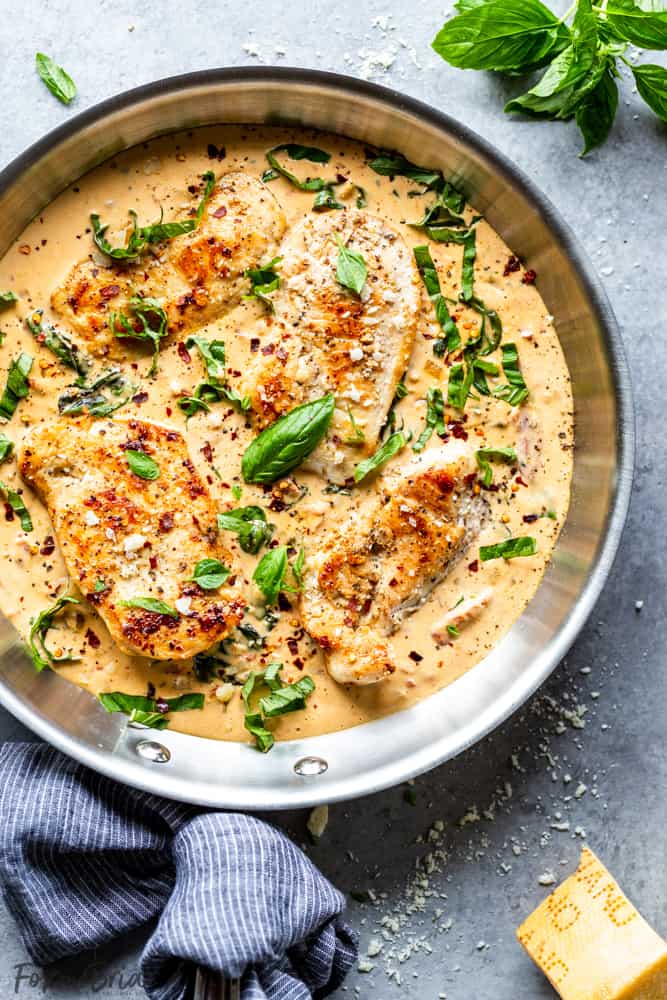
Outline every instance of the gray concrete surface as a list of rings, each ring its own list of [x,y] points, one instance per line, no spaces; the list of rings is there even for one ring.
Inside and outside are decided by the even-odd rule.
[[[386,931],[381,953],[365,961],[338,995],[373,999],[540,1000],[555,995],[514,941],[515,925],[548,892],[537,880],[548,872],[559,879],[573,869],[584,837],[601,854],[649,920],[667,935],[665,700],[667,695],[667,627],[662,610],[667,579],[664,528],[667,517],[663,405],[667,363],[665,334],[667,131],[641,104],[626,80],[617,124],[609,144],[584,162],[578,160],[579,140],[574,126],[511,121],[501,113],[502,101],[519,86],[486,75],[453,71],[432,53],[428,43],[444,17],[439,7],[423,0],[324,3],[320,0],[292,7],[274,2],[180,2],[49,0],[16,4],[0,0],[0,18],[5,27],[2,61],[3,99],[0,105],[1,162],[5,162],[73,112],[130,86],[193,69],[263,62],[328,69],[383,81],[460,117],[516,160],[554,201],[586,247],[602,276],[623,329],[635,387],[638,434],[637,478],[631,513],[619,556],[605,592],[576,645],[539,697],[483,744],[413,784],[332,809],[327,834],[309,854],[342,889],[375,898],[350,902],[350,917],[361,933],[362,953]],[[43,975],[30,966],[12,919],[0,910],[0,997],[46,995],[64,1000],[101,996],[110,1000],[144,996],[135,976],[141,934],[97,956],[85,955]],[[76,79],[81,93],[71,112],[45,92],[32,67],[35,50],[51,53]],[[279,823],[300,842],[305,840],[305,813],[280,816]],[[0,711],[0,738],[32,738],[12,718]],[[414,883],[418,859],[429,872]]]

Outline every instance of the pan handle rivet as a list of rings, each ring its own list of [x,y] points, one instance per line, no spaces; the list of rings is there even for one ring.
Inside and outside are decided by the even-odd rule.
[[[299,759],[294,765],[293,769],[296,774],[307,777],[321,774],[327,771],[328,767],[327,761],[319,757],[310,756]]]
[[[136,744],[136,752],[145,759],[155,763],[165,763],[171,760],[171,754],[168,748],[156,741],[143,740]]]

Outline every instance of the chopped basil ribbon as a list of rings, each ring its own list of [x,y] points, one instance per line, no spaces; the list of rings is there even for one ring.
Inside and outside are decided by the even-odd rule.
[[[42,53],[36,53],[35,62],[38,74],[49,90],[63,103],[69,105],[77,93],[76,85],[64,69],[48,56]]]
[[[0,433],[0,463],[2,463],[10,458],[13,452],[14,445],[12,441],[8,438],[4,434]]]
[[[476,231],[472,230],[466,237],[463,246],[462,277],[462,287],[461,296],[465,302],[470,302],[474,294],[474,269],[476,258]]]
[[[141,451],[130,449],[126,449],[125,454],[129,468],[135,475],[144,480],[150,481],[155,480],[160,477],[160,470],[158,465],[153,458]]]
[[[90,219],[93,231],[93,238],[97,248],[114,261],[135,261],[150,245],[193,232],[200,222],[215,185],[215,175],[210,170],[201,176],[206,185],[194,217],[185,220],[168,223],[159,222],[143,227],[138,226],[135,210],[128,211],[132,221],[132,229],[125,247],[112,247],[105,236],[109,224],[102,225],[98,214],[91,214]]]
[[[510,559],[518,557],[525,557],[534,555],[537,551],[537,543],[535,538],[528,536],[520,536],[522,537],[508,538],[501,542],[487,546],[480,546],[479,552],[481,561],[487,561],[499,558]]]
[[[344,439],[344,443],[349,444],[359,444],[365,442],[365,436],[364,432],[357,422],[351,409],[348,409],[348,417],[350,421],[352,429],[352,433],[348,437]]]
[[[273,735],[266,727],[264,720],[306,708],[306,698],[315,690],[315,684],[310,676],[304,676],[292,685],[284,685],[279,676],[283,664],[272,663],[261,673],[251,672],[242,689],[242,696],[245,708],[244,727],[254,738],[257,749],[264,753],[269,751],[275,742]],[[269,688],[270,693],[260,698],[257,709],[252,708],[251,699],[257,686],[262,684]]]
[[[25,353],[21,353],[18,358],[12,361],[9,368],[5,387],[0,402],[0,417],[9,420],[13,415],[20,400],[28,395],[29,389],[28,376],[33,364],[33,359]]]
[[[138,597],[127,600],[121,601],[118,604],[123,607],[141,609],[153,613],[170,617],[175,619],[179,617],[178,611],[160,599],[148,597]]]
[[[306,160],[310,162],[321,164],[328,164],[331,158],[330,154],[316,147],[312,147],[291,143],[285,143],[277,146],[266,152],[266,157],[271,169],[266,171],[262,176],[263,182],[268,182],[281,175],[301,191],[317,193],[312,208],[317,211],[333,209],[341,209],[345,207],[335,199],[334,188],[344,181],[334,180],[326,180],[322,178],[308,178],[302,181],[277,160],[276,153],[284,152],[288,158],[295,160]]]
[[[62,415],[77,415],[86,410],[92,417],[106,417],[117,410],[128,402],[138,386],[129,381],[119,368],[113,368],[103,373],[91,382],[87,384],[79,379],[58,398],[58,412]],[[107,387],[113,396],[122,397],[115,400],[109,399],[102,390]]]
[[[452,352],[460,346],[461,340],[457,326],[451,316],[445,299],[442,293],[438,274],[428,247],[424,246],[414,247],[414,257],[428,295],[434,306],[437,320],[445,336],[436,340],[433,346],[434,353],[439,356]]]
[[[6,501],[11,509],[19,518],[22,530],[29,534],[33,529],[33,525],[31,517],[22,497],[18,492],[7,486],[4,482],[0,481],[0,493],[6,497]]]
[[[412,163],[401,154],[393,151],[382,150],[372,155],[368,165],[372,170],[381,175],[390,177],[402,176],[425,186],[425,190],[439,190],[445,182],[441,171],[418,166]]]
[[[228,387],[225,363],[226,359],[224,342],[219,340],[210,341],[202,336],[192,335],[185,342],[186,348],[196,347],[204,363],[208,377],[207,381],[201,383],[195,388],[193,396],[183,397],[178,400],[178,405],[188,418],[200,411],[209,412],[211,403],[226,401],[246,413],[251,407],[251,401],[249,396],[240,397],[236,392]]]
[[[400,452],[407,443],[408,439],[403,431],[399,431],[392,434],[388,437],[374,454],[361,462],[355,467],[354,474],[355,483],[359,483],[371,473],[375,471]]]
[[[303,573],[305,565],[305,549],[302,545],[297,556],[297,557],[291,567],[292,571],[294,577],[299,591],[303,590],[304,586]]]
[[[493,471],[490,462],[495,461],[509,463],[514,463],[518,461],[515,449],[510,447],[497,447],[495,448],[484,448],[480,449],[475,452],[476,461],[480,471],[480,479],[484,486],[488,487],[492,484],[493,478]]]
[[[169,724],[168,713],[190,710],[202,710],[204,706],[204,695],[199,693],[187,693],[174,698],[159,698],[155,699],[137,695],[130,695],[119,692],[99,693],[97,697],[107,712],[114,713],[119,712],[128,715],[130,723],[138,723],[153,729],[164,730]]]
[[[257,554],[264,544],[269,541],[273,532],[273,526],[268,523],[265,512],[258,506],[247,506],[218,514],[217,521],[219,529],[233,531],[238,535],[239,544],[243,551],[253,554]]]
[[[6,308],[12,305],[18,301],[18,297],[13,291],[9,290],[0,293],[0,309]]]
[[[493,389],[493,396],[502,399],[511,406],[518,406],[527,399],[529,392],[520,369],[517,347],[513,342],[502,345],[502,364],[504,373],[509,384],[499,386]]]
[[[58,330],[52,324],[43,322],[43,310],[34,311],[31,317],[26,318],[26,324],[36,341],[48,349],[67,367],[73,370],[81,377],[85,377],[91,366],[90,360],[81,353],[79,347],[73,343],[68,332]]]
[[[268,263],[257,268],[249,268],[244,271],[244,276],[251,281],[251,291],[242,297],[247,300],[258,299],[273,313],[275,309],[270,293],[278,289],[281,281],[277,268],[282,261],[282,257],[276,257]]]
[[[150,341],[153,346],[152,364],[148,372],[148,377],[153,377],[157,372],[160,341],[168,334],[166,311],[156,299],[133,295],[128,302],[130,313],[112,311],[109,316],[109,328],[114,335],[119,338],[130,338]]]
[[[262,431],[249,445],[242,458],[242,473],[246,482],[271,483],[295,469],[322,441],[332,420],[334,409],[334,398],[331,393],[323,397],[300,405],[282,416]]]
[[[224,584],[231,574],[231,570],[218,560],[213,558],[208,558],[199,561],[195,567],[192,579],[199,587],[205,590],[213,590],[217,589]]]
[[[336,271],[336,279],[339,284],[360,296],[367,279],[368,274],[365,260],[361,254],[345,246],[338,233],[336,233],[336,239],[339,249]]]
[[[57,599],[53,605],[39,613],[32,622],[29,637],[29,653],[33,663],[38,672],[50,668],[53,663],[75,662],[78,660],[70,654],[64,654],[56,657],[46,646],[46,634],[53,626],[54,620],[67,605],[80,603],[77,599],[67,595],[63,595]]]
[[[473,381],[474,374],[472,366],[468,366],[460,362],[453,364],[449,372],[448,389],[448,395],[447,400],[449,405],[460,410],[464,409]]]
[[[427,390],[427,402],[426,425],[424,430],[412,447],[415,452],[422,452],[434,432],[440,435],[445,434],[446,430],[444,415],[444,401],[441,389],[436,387],[432,387]]]

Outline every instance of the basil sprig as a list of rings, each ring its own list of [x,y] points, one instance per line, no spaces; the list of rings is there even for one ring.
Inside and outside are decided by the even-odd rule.
[[[231,570],[220,561],[213,558],[207,558],[199,561],[196,565],[193,573],[192,580],[201,588],[205,590],[216,590],[224,584],[231,574]]]
[[[35,310],[32,316],[26,318],[26,325],[37,342],[52,352],[62,364],[76,372],[80,377],[85,377],[91,366],[90,360],[82,354],[78,346],[73,343],[69,333],[58,329],[50,323],[45,323],[43,319],[43,310]]]
[[[305,557],[303,547],[300,551],[293,565],[289,565],[287,546],[283,545],[268,550],[257,565],[253,575],[253,581],[261,591],[268,605],[275,604],[281,592],[295,593],[303,588],[303,572]],[[287,574],[290,568],[296,582],[296,587],[286,583]]]
[[[283,665],[279,663],[272,663],[261,673],[251,672],[241,691],[245,709],[244,727],[254,738],[257,749],[265,753],[269,751],[275,742],[273,734],[266,728],[265,720],[306,708],[306,698],[316,689],[312,677],[304,676],[291,685],[284,684],[279,675]],[[260,698],[257,708],[254,708],[251,701],[256,689],[261,684],[269,688],[269,694]]]
[[[167,616],[176,620],[179,616],[178,611],[165,602],[160,599],[142,596],[118,602],[121,607],[141,609],[152,613]]]
[[[493,461],[504,462],[508,464],[517,462],[517,455],[515,449],[510,447],[480,448],[475,453],[476,461],[480,471],[479,477],[484,486],[489,487],[493,481],[493,471],[490,463]]]
[[[264,544],[269,541],[273,532],[273,526],[267,522],[266,513],[258,506],[247,506],[218,514],[217,521],[219,529],[235,532],[238,536],[240,546],[246,553],[257,554]]]
[[[168,333],[166,312],[160,303],[156,299],[135,295],[130,298],[128,305],[129,312],[121,311],[117,312],[112,311],[109,316],[109,328],[114,335],[119,338],[129,338],[150,341],[153,346],[152,364],[148,372],[148,377],[153,377],[157,373],[160,342]]]
[[[57,599],[52,606],[40,612],[33,620],[30,628],[28,650],[36,670],[40,672],[51,667],[53,663],[76,662],[76,658],[70,654],[54,655],[46,645],[46,635],[53,626],[56,618],[67,605],[80,603],[77,599],[68,595],[63,595]]]
[[[663,50],[667,48],[667,8],[657,0],[610,0],[603,4],[595,4],[590,0],[577,0],[564,19],[560,19],[538,0],[460,0],[454,5],[459,13],[445,24],[433,42],[434,49],[449,63],[457,67],[522,74],[546,65],[544,74],[535,86],[506,105],[506,112],[519,112],[535,117],[562,120],[575,119],[584,139],[583,156],[606,140],[614,120],[618,105],[619,58],[632,70],[639,94],[660,118],[667,121],[667,68],[650,64],[636,66],[627,59],[626,52],[629,43],[644,49]]]
[[[63,103],[69,105],[77,93],[76,85],[66,71],[51,58],[43,53],[36,53],[35,62],[38,74],[49,90]]]
[[[272,314],[275,310],[274,304],[269,294],[280,287],[281,279],[277,269],[282,260],[282,257],[276,257],[267,263],[257,268],[249,268],[244,271],[244,276],[251,281],[251,291],[242,297],[247,300],[259,299],[268,309]]]
[[[408,442],[406,434],[402,431],[398,431],[391,434],[381,445],[374,454],[361,462],[354,468],[354,479],[357,484],[364,479],[371,473],[377,470],[402,450]]]
[[[116,691],[98,694],[98,698],[104,708],[110,713],[122,713],[128,715],[130,723],[138,723],[157,730],[164,730],[169,724],[168,713],[190,710],[202,710],[204,706],[204,695],[199,693],[187,693],[174,698],[159,698],[155,699],[137,695],[131,695]]]
[[[185,342],[186,348],[196,347],[204,363],[207,375],[207,380],[198,384],[192,396],[182,397],[178,400],[178,405],[188,418],[199,411],[210,412],[210,404],[226,401],[245,413],[251,408],[251,401],[249,396],[242,397],[227,385],[225,343],[219,340],[210,341],[206,338],[198,335],[190,335]]]
[[[330,425],[334,411],[334,398],[331,393],[323,397],[300,405],[282,416],[262,431],[250,444],[243,455],[241,468],[245,482],[270,483],[294,470],[322,441]]]
[[[92,417],[106,417],[126,404],[131,398],[138,386],[129,381],[120,368],[112,368],[87,383],[80,378],[76,382],[62,393],[58,400],[58,410],[61,415],[75,416],[86,410]],[[103,389],[107,389],[115,399],[109,398]]]
[[[150,481],[155,480],[160,477],[160,470],[159,466],[152,457],[142,451],[128,448],[125,452],[127,463],[130,469],[135,475],[144,480]]]
[[[18,358],[12,361],[10,365],[4,390],[0,402],[0,417],[9,420],[15,412],[19,402],[29,394],[29,386],[28,377],[33,364],[33,358],[22,352]]]
[[[94,241],[99,250],[115,261],[132,261],[138,259],[150,245],[175,238],[175,237],[193,232],[199,225],[215,185],[215,176],[212,171],[208,171],[201,177],[205,184],[204,191],[194,217],[185,220],[166,223],[162,221],[139,228],[136,211],[132,210],[128,213],[132,221],[132,228],[126,245],[122,247],[113,247],[105,237],[109,224],[102,225],[98,214],[93,213],[90,217]]]
[[[530,536],[519,536],[521,537],[508,538],[498,543],[487,546],[481,546],[479,550],[480,558],[483,562],[500,558],[509,559],[532,556],[537,552],[537,544],[536,539]]]
[[[359,252],[352,250],[344,244],[337,232],[336,239],[339,249],[336,271],[336,280],[342,286],[352,291],[359,297],[367,279],[367,267],[363,256]]]
[[[438,273],[427,245],[414,247],[414,257],[425,288],[434,307],[437,320],[443,332],[444,336],[435,340],[433,347],[434,353],[440,357],[457,349],[461,343],[459,331],[451,315],[445,298],[442,294]]]
[[[427,390],[427,400],[426,427],[412,447],[414,451],[418,453],[424,450],[426,445],[434,432],[439,435],[443,435],[447,432],[444,417],[444,401],[441,389],[437,387],[432,387]]]
[[[7,486],[4,482],[0,481],[0,494],[4,495],[8,504],[11,509],[19,518],[22,530],[29,534],[33,529],[33,525],[32,520],[21,494]]]

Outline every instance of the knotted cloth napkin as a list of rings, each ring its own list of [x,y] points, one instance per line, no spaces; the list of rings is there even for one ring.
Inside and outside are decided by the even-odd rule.
[[[99,946],[159,916],[141,958],[142,981],[150,1000],[183,1000],[198,964],[242,980],[242,1000],[309,1000],[326,996],[340,984],[358,954],[354,934],[341,918],[345,900],[288,838],[267,823],[242,814],[208,812],[123,786],[92,772],[44,744],[6,744],[0,747],[0,877],[6,903],[19,926],[26,946],[34,962],[40,965]]]

